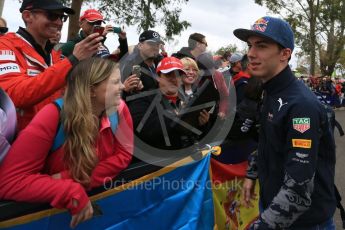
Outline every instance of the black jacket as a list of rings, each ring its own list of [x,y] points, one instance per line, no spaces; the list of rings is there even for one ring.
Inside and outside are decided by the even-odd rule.
[[[135,136],[138,137],[149,146],[164,150],[176,150],[191,146],[197,138],[198,134],[193,132],[177,123],[174,119],[179,117],[178,114],[181,110],[184,104],[183,100],[178,99],[176,103],[172,102],[163,95],[161,93],[159,89],[149,92],[155,92],[153,95],[139,98],[134,100],[129,103],[129,107],[133,121],[133,125],[135,132]],[[147,119],[144,119],[145,115],[153,104],[152,112],[149,112]],[[202,134],[204,129],[196,127]],[[163,131],[164,127],[162,125],[165,125],[166,133],[165,135]],[[164,124],[160,122],[164,120]]]
[[[75,45],[83,40],[87,37],[84,32],[80,30],[77,36],[74,38],[68,41],[61,46],[62,54],[67,57],[68,56],[72,54],[74,49]],[[123,39],[119,37],[118,42],[119,40],[120,48],[120,52],[118,56],[119,61],[127,52],[128,54],[128,46],[127,39]],[[110,51],[109,50],[104,44],[106,37],[104,37],[101,48],[96,52],[95,57],[106,58],[110,55]]]
[[[248,140],[250,141],[258,139],[258,131],[257,127],[258,119],[258,114],[260,106],[261,101],[262,89],[262,85],[261,81],[254,77],[249,78],[247,77],[242,77],[236,79],[233,83],[235,87],[236,93],[236,111],[235,118],[230,131],[227,137],[227,140],[236,141],[241,141]]]
[[[141,67],[141,72],[140,79],[142,82],[144,87],[141,92],[159,88],[158,87],[158,83],[157,80],[156,80],[158,76],[156,72],[156,67],[159,62],[162,58],[160,56],[156,58],[154,62],[154,66],[149,67],[144,61],[140,54],[139,49],[136,47],[132,53],[122,58],[120,62],[121,79],[123,83],[131,74],[132,76],[132,69],[134,65],[140,65]],[[126,97],[134,94],[138,92],[129,93],[123,92],[123,98],[126,99]]]
[[[179,59],[181,59],[185,57],[188,57],[193,59],[194,61],[195,59],[195,58],[191,53],[191,49],[188,47],[183,47],[180,49],[181,50],[177,52],[171,55],[171,56],[175,57]]]
[[[336,206],[334,191],[335,149],[335,143],[325,109],[309,89],[295,77],[288,66],[282,72],[264,84],[264,92],[263,105],[261,113],[257,166],[260,185],[260,200],[265,211],[260,215],[261,227],[282,228],[296,229],[319,224],[324,222],[333,216]]]

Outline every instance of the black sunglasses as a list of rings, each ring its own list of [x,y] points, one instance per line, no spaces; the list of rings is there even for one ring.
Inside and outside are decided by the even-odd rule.
[[[200,42],[200,43],[205,45],[207,47],[208,46],[207,42],[201,41]]]
[[[59,19],[63,22],[66,22],[68,18],[68,15],[56,13],[51,11],[41,10],[34,9],[36,10],[31,10],[31,12],[40,12],[44,14],[45,14],[46,18],[51,21],[57,21],[55,20]]]
[[[8,32],[8,28],[6,27],[0,27],[0,34],[4,34]]]
[[[102,21],[97,21],[91,22],[87,21],[87,23],[93,26],[98,25],[102,25]]]

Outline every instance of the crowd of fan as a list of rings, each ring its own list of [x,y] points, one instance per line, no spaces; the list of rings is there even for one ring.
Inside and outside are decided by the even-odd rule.
[[[207,46],[206,36],[200,33],[192,33],[187,41],[188,45],[170,56],[164,51],[164,42],[156,31],[148,30],[140,34],[137,45],[130,51],[128,47],[126,32],[110,25],[103,27],[104,17],[98,10],[89,9],[82,13],[79,20],[80,30],[76,37],[64,43],[60,43],[62,25],[70,14],[75,13],[72,9],[64,6],[58,1],[34,0],[23,0],[20,11],[26,28],[20,27],[17,32],[8,32],[5,20],[0,20],[0,88],[6,92],[13,103],[17,114],[17,135],[9,134],[10,126],[8,109],[1,106],[1,155],[0,174],[1,180],[0,199],[36,202],[48,202],[55,207],[69,209],[73,215],[71,223],[72,228],[82,221],[91,217],[93,209],[85,191],[101,185],[105,176],[109,176],[113,178],[129,165],[137,149],[146,149],[148,153],[166,157],[182,157],[176,152],[187,147],[198,146],[198,142],[205,137],[216,123],[219,128],[230,116],[229,99],[230,76],[241,72],[240,64],[242,56],[231,55],[231,75],[229,63],[223,65],[227,71],[218,68],[212,55],[206,52]],[[104,43],[109,32],[116,32],[119,36],[119,49],[111,53]],[[196,103],[200,108],[188,112],[188,109]],[[167,154],[164,150],[174,150]],[[253,125],[249,122],[247,130]],[[144,146],[150,146],[149,150]]]
[[[262,82],[248,74],[248,57],[239,53],[227,53],[223,56],[214,56],[206,52],[208,44],[206,36],[200,33],[194,33],[189,36],[186,46],[169,56],[164,49],[164,42],[157,31],[147,30],[138,35],[138,43],[131,51],[128,47],[126,32],[119,28],[108,25],[103,27],[104,17],[98,10],[90,9],[83,12],[79,20],[80,30],[76,37],[64,43],[59,43],[62,25],[74,11],[57,0],[24,0],[20,9],[26,28],[21,28],[15,33],[7,31],[6,22],[0,19],[0,31],[3,35],[0,39],[0,86],[9,96],[16,107],[19,134],[0,166],[0,199],[36,202],[49,202],[53,207],[69,209],[72,215],[71,228],[92,217],[93,208],[85,191],[101,185],[106,177],[115,177],[130,164],[137,151],[145,149],[152,155],[173,157],[178,151],[198,144],[209,136],[210,131],[217,127],[215,134],[228,127],[223,144],[223,153],[218,159],[226,163],[237,163],[247,159],[248,155],[257,148],[258,128],[258,116],[262,95]],[[329,103],[336,107],[342,104],[344,93],[341,83],[335,85],[328,79],[317,84],[310,80],[310,86],[328,100],[334,101]],[[116,32],[119,37],[119,48],[111,53],[104,43],[109,32]],[[293,46],[278,46],[274,49],[292,52]],[[236,93],[236,101],[230,103],[232,88]],[[232,115],[235,117],[233,126],[225,125]],[[237,154],[227,154],[236,148]],[[280,107],[287,104],[280,99]],[[284,67],[286,71],[290,71],[289,67]]]
[[[345,79],[341,78],[337,78],[333,79],[332,78],[328,76],[322,77],[315,77],[311,76],[309,77],[301,76],[300,79],[302,81],[318,96],[321,101],[329,105],[334,108],[344,107],[345,105],[344,95],[345,93]]]

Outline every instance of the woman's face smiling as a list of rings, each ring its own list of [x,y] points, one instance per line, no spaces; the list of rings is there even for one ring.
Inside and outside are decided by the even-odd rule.
[[[186,85],[192,85],[196,80],[198,75],[198,71],[195,67],[191,66],[185,66],[184,69],[186,73],[187,74],[183,75],[182,80],[183,84]]]

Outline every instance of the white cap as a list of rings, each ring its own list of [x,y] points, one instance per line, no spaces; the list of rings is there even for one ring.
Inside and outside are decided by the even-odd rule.
[[[243,56],[241,53],[234,53],[234,55],[233,53],[229,59],[228,59],[230,63],[234,63],[238,62],[242,60]]]

